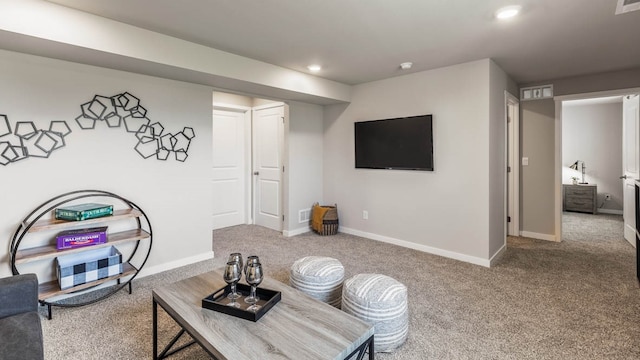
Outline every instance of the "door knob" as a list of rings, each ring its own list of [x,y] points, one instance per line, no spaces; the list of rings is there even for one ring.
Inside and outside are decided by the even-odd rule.
[[[253,174],[253,175],[257,175],[255,176],[259,175],[259,172],[258,171],[254,171]]]
[[[621,179],[626,179],[629,177],[627,175],[623,175],[623,176],[618,177]]]

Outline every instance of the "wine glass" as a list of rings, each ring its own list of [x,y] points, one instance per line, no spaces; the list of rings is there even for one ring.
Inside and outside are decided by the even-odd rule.
[[[238,262],[227,262],[224,270],[224,274],[223,278],[226,283],[231,285],[231,291],[228,296],[231,301],[228,306],[236,307],[240,307],[240,304],[235,301],[241,296],[236,292],[236,284],[240,279],[241,275],[241,271]]]
[[[238,264],[240,270],[239,277],[238,281],[236,281],[236,285],[242,276],[243,269],[243,259],[241,254],[239,253],[233,253],[229,255],[228,262],[234,262]],[[236,287],[234,283],[232,286],[232,292],[227,295],[228,298],[233,299],[237,299],[241,297],[241,294],[237,293],[235,290]]]
[[[252,263],[247,266],[246,276],[246,280],[249,285],[251,285],[251,292],[249,297],[245,298],[245,302],[252,304],[246,310],[255,312],[261,308],[257,303],[259,299],[256,293],[257,286],[262,282],[263,278],[263,271],[262,267],[260,263]]]
[[[253,255],[248,257],[246,262],[244,266],[245,266],[243,270],[246,279],[246,273],[248,265],[254,263],[260,263],[259,257],[255,255]]]
[[[227,261],[229,262],[234,261],[239,263],[240,268],[242,272],[244,272],[243,259],[242,254],[237,252],[235,253],[231,253]]]

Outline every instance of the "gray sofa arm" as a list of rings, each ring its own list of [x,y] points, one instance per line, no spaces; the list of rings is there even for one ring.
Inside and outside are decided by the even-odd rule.
[[[36,274],[22,274],[0,279],[0,319],[17,314],[33,311],[37,311],[38,303],[38,280]]]

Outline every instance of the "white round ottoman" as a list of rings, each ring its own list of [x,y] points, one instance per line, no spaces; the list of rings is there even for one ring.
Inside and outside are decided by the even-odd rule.
[[[374,326],[374,343],[375,352],[391,352],[404,343],[408,335],[408,313],[407,290],[406,286],[390,277],[378,274],[359,274],[347,279],[344,283],[342,298],[342,310]]]
[[[344,266],[336,259],[328,257],[314,256],[309,256],[296,260],[291,267],[290,274],[290,284],[293,288],[297,289],[318,300],[339,308],[341,302],[342,286],[344,278]]]

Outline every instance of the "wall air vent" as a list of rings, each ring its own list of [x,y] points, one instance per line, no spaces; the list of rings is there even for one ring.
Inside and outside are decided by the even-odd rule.
[[[617,15],[634,11],[640,10],[640,0],[618,0],[618,1],[615,14]]]
[[[309,209],[307,209],[299,210],[299,223],[308,223],[310,219],[311,211],[310,207]]]
[[[520,101],[537,100],[544,99],[553,98],[553,85],[545,85],[537,86],[533,87],[521,88],[520,95]]]

